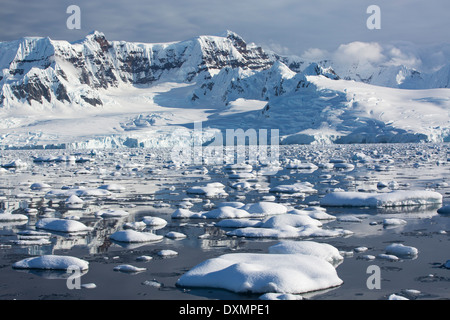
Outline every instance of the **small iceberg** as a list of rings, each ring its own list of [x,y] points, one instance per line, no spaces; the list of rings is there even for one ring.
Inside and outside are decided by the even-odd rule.
[[[136,231],[131,229],[126,229],[128,230],[117,231],[110,236],[110,239],[120,242],[133,243],[138,243],[147,242],[158,241],[164,238],[162,236],[151,233],[143,232]]]
[[[386,193],[353,192],[333,192],[324,196],[320,202],[322,206],[341,207],[385,207],[408,206],[429,205],[442,203],[443,197],[440,193],[432,191],[419,191],[397,190]]]
[[[78,258],[70,256],[46,255],[37,257],[27,258],[14,263],[12,267],[16,269],[31,269],[54,270],[64,270],[66,271],[69,267],[72,268],[76,267],[80,270],[86,270],[90,267],[88,262]]]
[[[182,287],[205,287],[223,289],[239,293],[273,293],[296,294],[325,289],[341,285],[343,281],[339,278],[335,269],[329,262],[319,257],[300,254],[274,254],[252,253],[231,253],[207,260],[194,267],[178,279],[176,285]]]

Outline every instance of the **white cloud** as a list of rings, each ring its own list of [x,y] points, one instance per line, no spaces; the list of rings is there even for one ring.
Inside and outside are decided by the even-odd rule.
[[[373,64],[380,63],[386,59],[385,55],[383,53],[383,49],[381,45],[375,42],[364,42],[356,41],[346,44],[340,45],[333,55],[333,60],[339,63],[345,64],[354,63],[368,63]]]
[[[302,60],[303,59],[309,61],[318,61],[322,60],[327,59],[330,57],[330,53],[328,51],[317,48],[311,48],[307,50],[301,55]]]

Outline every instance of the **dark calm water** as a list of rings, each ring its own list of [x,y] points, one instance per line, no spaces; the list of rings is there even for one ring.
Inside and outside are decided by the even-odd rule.
[[[432,189],[444,195],[444,203],[448,203],[450,164],[449,145],[400,144],[394,145],[305,146],[282,146],[280,156],[281,170],[270,176],[257,175],[254,179],[240,180],[230,179],[223,166],[194,165],[177,167],[170,163],[169,151],[139,149],[86,151],[57,150],[53,151],[0,151],[0,164],[4,165],[20,158],[28,166],[21,168],[8,168],[0,174],[0,201],[5,212],[28,214],[29,219],[25,222],[3,223],[0,227],[0,299],[7,299],[202,299],[256,299],[259,295],[246,295],[211,289],[183,289],[175,286],[177,279],[192,267],[209,258],[232,252],[267,252],[268,247],[279,242],[275,239],[251,239],[226,236],[226,230],[216,227],[214,220],[200,219],[172,219],[171,215],[186,199],[195,197],[185,192],[189,187],[218,181],[226,185],[227,197],[206,199],[199,196],[190,209],[195,212],[205,211],[204,204],[226,201],[256,202],[275,195],[275,201],[293,208],[316,205],[322,196],[336,188],[348,191],[378,191],[382,182],[392,189],[417,190]],[[386,209],[350,208],[327,208],[327,213],[334,215],[339,219],[324,223],[324,228],[341,228],[355,232],[349,237],[307,239],[331,244],[340,250],[346,258],[337,268],[338,275],[345,282],[339,287],[302,296],[312,299],[384,299],[395,293],[413,299],[450,299],[450,270],[441,267],[450,257],[450,216],[436,213],[439,206]],[[68,274],[53,272],[19,271],[12,268],[13,263],[27,257],[45,254],[54,254],[75,256],[89,261],[89,270],[80,279],[81,284],[95,284],[95,288],[68,289],[67,283]],[[171,231],[183,232],[187,237],[178,241],[165,237],[161,241],[131,246],[111,241],[109,236],[129,223],[141,220],[145,215],[164,218],[169,223],[162,228],[144,229],[161,235]],[[22,230],[35,230],[35,223],[43,217],[66,217],[77,216],[82,223],[93,228],[89,233],[79,235],[51,232],[48,244],[36,245],[15,244]],[[76,187],[90,189],[112,184],[120,186],[120,190],[114,189],[109,196],[84,196],[82,208],[69,209],[64,204],[65,198],[49,198],[47,194],[50,190],[58,190]],[[416,247],[419,251],[418,257],[390,261],[381,259],[365,260],[362,256],[383,254],[385,247],[394,242]],[[270,193],[268,189],[279,184],[290,184],[307,181],[319,192],[302,198]],[[367,268],[371,265],[379,266],[381,271],[381,288],[370,290],[366,284],[368,277]],[[130,213],[126,218],[101,218],[94,216],[97,211],[108,208],[123,209]],[[286,168],[286,159],[297,159],[320,166],[316,169],[304,170]],[[134,274],[118,272],[112,269],[119,264],[131,264],[148,270]],[[45,157],[71,155],[80,161],[33,162],[34,157]],[[324,168],[319,164],[335,162],[337,158],[355,166],[349,169]],[[381,222],[386,218],[398,218],[407,221],[404,225],[385,227]],[[175,250],[179,255],[163,258],[157,255],[161,249]],[[236,189],[230,186],[243,180],[251,184],[249,189]],[[51,187],[37,190],[30,187],[35,183],[46,183]],[[142,255],[152,256],[152,260],[145,262],[135,260]],[[360,246],[368,247],[367,251],[359,253],[353,250]],[[360,222],[348,221],[349,216],[358,218]],[[30,208],[37,210],[37,214],[29,213]],[[361,153],[370,158],[362,159]]]

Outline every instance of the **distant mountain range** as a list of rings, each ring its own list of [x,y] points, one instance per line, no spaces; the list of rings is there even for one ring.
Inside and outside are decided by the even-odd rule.
[[[100,117],[111,112],[110,106],[114,106],[114,113],[124,115],[118,127],[116,123],[103,131],[95,130],[95,138],[125,134],[130,130],[123,122],[143,123],[142,119],[153,119],[134,127],[133,134],[144,133],[137,140],[147,141],[149,126],[154,129],[162,124],[154,119],[164,119],[162,126],[178,125],[190,127],[189,122],[199,119],[212,128],[279,128],[283,143],[343,143],[449,141],[450,81],[450,63],[428,72],[419,71],[400,64],[376,65],[355,61],[345,63],[328,60],[308,61],[292,56],[284,56],[263,50],[260,46],[246,43],[239,35],[230,31],[218,36],[200,36],[184,41],[168,43],[152,44],[107,40],[103,33],[95,31],[79,41],[72,43],[47,38],[27,37],[12,42],[0,42],[0,113],[5,121],[1,127],[0,145],[10,146],[12,137],[20,137],[19,143],[35,145],[64,142],[61,135],[70,136],[70,131],[59,132],[53,126],[50,135],[41,120],[52,121],[56,118],[71,119],[66,110],[75,109],[78,117],[84,112]],[[180,123],[181,112],[174,116],[175,108],[179,111],[184,108],[186,113],[207,109],[214,110]],[[126,106],[128,100],[142,107],[134,120],[129,117],[133,110]],[[89,132],[77,133],[80,139],[92,139]],[[162,86],[173,86],[163,92],[154,89]],[[36,109],[39,114],[26,114]],[[245,105],[252,103],[252,107],[246,110]],[[148,145],[144,141],[136,145]]]

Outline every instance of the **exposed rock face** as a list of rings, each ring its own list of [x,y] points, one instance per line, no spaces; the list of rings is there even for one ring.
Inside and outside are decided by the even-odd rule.
[[[34,101],[42,104],[58,102],[93,105],[102,105],[102,100],[95,91],[118,86],[122,83],[147,86],[159,81],[193,82],[199,79],[203,80],[212,78],[212,73],[228,67],[259,71],[272,67],[273,61],[260,47],[247,45],[241,37],[229,31],[223,36],[202,36],[186,41],[163,44],[152,44],[132,43],[121,41],[108,41],[101,32],[93,32],[84,39],[74,43],[63,41],[55,41],[48,38],[24,38],[13,42],[0,43],[0,67],[2,71],[0,78],[0,108],[16,103],[30,103]]]

